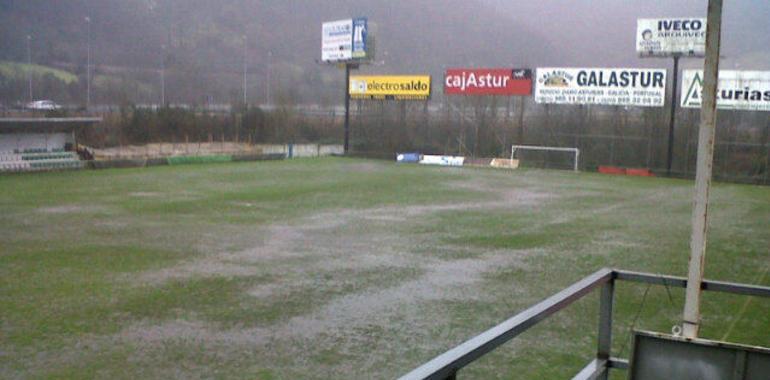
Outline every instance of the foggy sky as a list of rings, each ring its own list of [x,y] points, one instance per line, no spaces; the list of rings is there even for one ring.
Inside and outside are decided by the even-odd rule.
[[[561,0],[480,0],[494,7],[502,14],[536,32],[548,40],[556,51],[565,53],[559,62],[551,62],[555,65],[574,66],[633,66],[652,67],[669,64],[658,59],[652,58],[639,59],[634,56],[636,18],[691,17],[706,17],[708,0],[671,0],[665,1],[643,0],[585,0],[581,1]],[[722,42],[721,50],[724,57],[720,65],[725,69],[770,70],[770,0],[725,0],[723,8]],[[681,65],[685,67],[695,67],[703,64],[701,59],[684,59]]]
[[[124,75],[153,92],[159,92],[157,73],[161,56],[178,78],[168,80],[174,94],[192,93],[192,100],[211,94],[222,100],[239,93],[244,56],[248,66],[250,93],[263,98],[269,70],[272,80],[285,88],[313,87],[317,92],[305,92],[308,101],[314,101],[324,93],[333,98],[342,79],[338,71],[319,64],[322,22],[360,16],[368,17],[377,42],[376,64],[361,68],[362,73],[403,74],[429,74],[439,78],[447,67],[642,67],[671,68],[671,59],[637,57],[635,47],[636,18],[681,17],[705,17],[708,0],[252,0],[0,0],[0,60],[27,62],[27,35],[31,35],[31,61],[82,73],[87,55],[85,14],[91,16],[92,60],[97,74]],[[721,69],[770,70],[770,0],[724,0]],[[681,68],[696,68],[702,65],[702,59],[682,59]]]

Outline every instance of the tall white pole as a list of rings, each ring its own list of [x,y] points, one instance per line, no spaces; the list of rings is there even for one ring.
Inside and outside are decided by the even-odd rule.
[[[707,20],[706,47],[701,115],[699,131],[698,149],[691,236],[689,265],[685,304],[683,316],[683,335],[687,338],[697,338],[700,325],[700,300],[705,260],[708,223],[708,212],[709,194],[712,177],[716,119],[717,114],[716,105],[716,96],[718,79],[722,5],[722,0],[709,0]]]
[[[165,107],[166,102],[165,99],[165,61],[166,45],[162,45],[161,62],[160,61],[161,66],[161,70],[160,74],[161,80],[161,103],[160,107],[162,108]]]
[[[87,87],[87,91],[86,110],[90,110],[91,100],[91,21],[90,17],[84,17],[87,24],[87,70],[86,75]]]
[[[243,103],[245,107],[247,104],[247,52],[248,46],[247,41],[247,37],[245,34],[243,37],[244,48],[243,55]]]
[[[268,51],[268,60],[266,74],[267,78],[266,79],[266,99],[267,105],[271,105],[271,71],[272,55],[272,51]]]
[[[27,34],[27,51],[28,65],[27,69],[29,97],[29,101],[31,102],[33,101],[32,78],[32,71],[31,44],[32,36]]]

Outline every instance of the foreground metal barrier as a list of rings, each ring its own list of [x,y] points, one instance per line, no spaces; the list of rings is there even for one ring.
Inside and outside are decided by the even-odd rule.
[[[617,280],[685,288],[687,283],[685,278],[604,268],[596,272],[554,295],[458,346],[440,355],[402,377],[401,380],[434,379],[456,379],[458,371],[482,356],[510,340],[551,315],[559,311],[588,294],[596,288],[601,287],[599,312],[598,343],[596,358],[580,371],[573,379],[607,379],[610,369],[627,369],[629,364],[627,359],[611,357],[613,303],[614,299],[614,287]],[[770,298],[770,287],[703,280],[702,290]]]

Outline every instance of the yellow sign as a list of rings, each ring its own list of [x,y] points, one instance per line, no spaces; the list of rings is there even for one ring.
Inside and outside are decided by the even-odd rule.
[[[350,76],[350,82],[349,95],[354,99],[382,99],[405,100],[425,100],[429,99],[431,92],[431,77],[428,75],[394,75],[390,76]]]

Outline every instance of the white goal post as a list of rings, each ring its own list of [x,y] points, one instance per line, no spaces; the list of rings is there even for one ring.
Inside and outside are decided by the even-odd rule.
[[[574,153],[574,171],[577,172],[579,165],[580,150],[578,148],[558,147],[539,146],[523,145],[512,145],[511,152],[511,160],[515,159],[515,154],[517,150],[526,150],[549,151],[553,151],[570,152]]]

